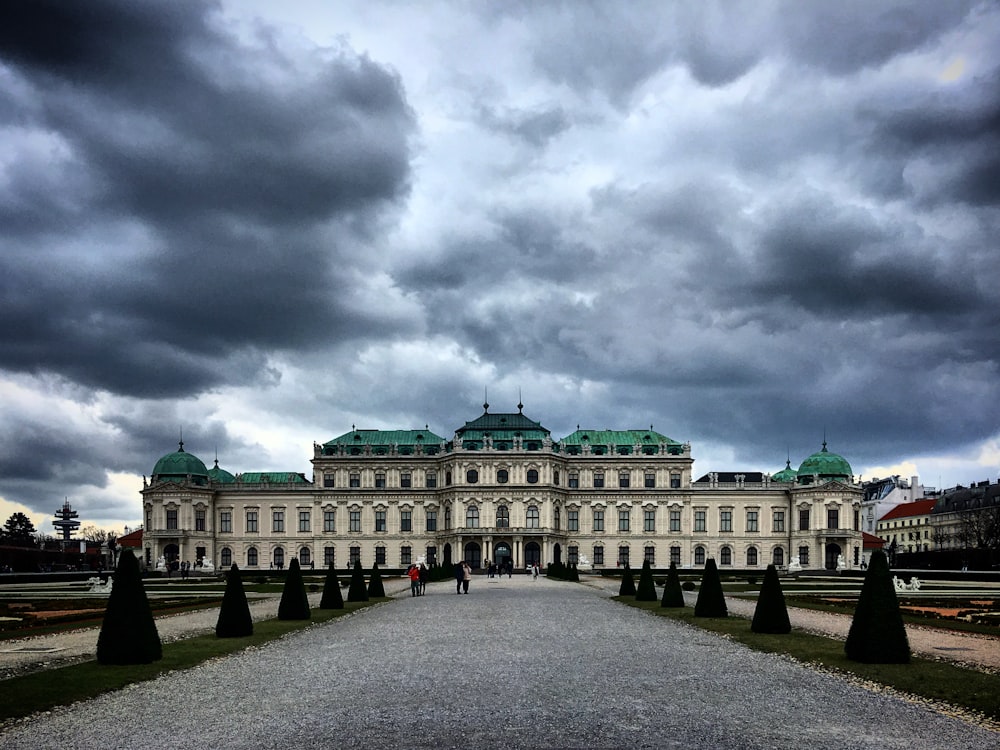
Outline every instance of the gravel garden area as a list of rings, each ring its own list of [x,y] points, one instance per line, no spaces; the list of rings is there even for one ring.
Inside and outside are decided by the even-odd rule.
[[[219,748],[468,748],[472,747],[825,748],[987,748],[1000,746],[1000,733],[800,665],[784,657],[756,652],[688,626],[610,601],[607,585],[585,586],[518,576],[512,579],[474,578],[470,595],[456,595],[452,583],[429,584],[426,597],[403,596],[260,647],[0,729],[3,748],[121,748],[163,744]]]

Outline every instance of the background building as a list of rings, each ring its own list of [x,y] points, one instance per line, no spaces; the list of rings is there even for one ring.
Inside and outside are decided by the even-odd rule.
[[[707,474],[693,482],[692,448],[653,430],[578,430],[560,439],[521,412],[491,414],[486,403],[482,414],[445,438],[429,430],[351,430],[323,444],[314,444],[311,477],[295,472],[246,472],[234,475],[216,465],[211,469],[181,446],[159,460],[143,489],[146,562],[188,561],[253,569],[286,566],[293,555],[306,567],[372,565],[401,569],[420,559],[447,566],[464,558],[477,568],[492,560],[521,568],[533,564],[590,562],[597,569],[649,561],[655,566],[701,567],[710,556],[723,568],[762,569],[772,562],[784,567],[795,557],[804,568],[856,567],[861,561],[860,513],[862,492],[844,458],[823,448],[792,469],[774,474],[724,472]]]

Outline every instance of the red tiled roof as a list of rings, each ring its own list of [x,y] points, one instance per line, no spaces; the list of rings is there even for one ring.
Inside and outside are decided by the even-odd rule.
[[[863,536],[863,549],[882,549],[885,543],[881,538],[873,535],[866,532],[862,532]]]
[[[117,543],[119,547],[126,548],[138,548],[142,546],[143,529],[139,529],[130,533],[117,538]]]
[[[878,520],[882,521],[930,514],[936,503],[936,499],[924,499],[913,502],[899,505],[893,508]]]

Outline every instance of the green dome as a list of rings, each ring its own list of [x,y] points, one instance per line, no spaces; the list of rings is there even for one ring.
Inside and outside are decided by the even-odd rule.
[[[790,459],[786,459],[786,467],[772,475],[772,481],[779,482],[794,482],[797,476],[797,472],[790,467]]]
[[[197,482],[200,478],[203,482],[208,479],[209,473],[204,463],[194,455],[184,451],[183,442],[180,441],[178,451],[164,456],[158,460],[153,470],[153,481],[168,479],[185,479],[189,474]]]
[[[797,477],[800,484],[807,484],[813,482],[812,477],[817,475],[821,479],[844,479],[850,481],[853,477],[853,472],[851,466],[842,456],[828,451],[825,440],[821,451],[813,454],[803,461],[798,470]]]
[[[206,472],[211,480],[218,483],[235,483],[236,480],[234,475],[227,471],[219,467],[218,462],[216,458],[214,467]]]

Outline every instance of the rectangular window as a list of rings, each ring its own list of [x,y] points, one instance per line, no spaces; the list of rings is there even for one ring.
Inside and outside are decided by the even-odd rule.
[[[598,488],[604,488],[604,472],[593,472],[593,487]]]
[[[773,513],[773,532],[785,532],[785,512],[780,510],[775,510]]]
[[[360,562],[361,556],[361,548],[356,546],[352,546],[349,550],[349,563],[352,568],[358,563]]]
[[[407,546],[403,546],[400,550],[400,562],[401,566],[409,566],[412,562],[412,558],[411,547]]]
[[[335,532],[335,511],[329,510],[325,510],[323,516],[324,527],[323,528],[324,532],[330,533]]]
[[[426,513],[426,531],[433,532],[437,530],[437,512],[429,510]]]
[[[839,509],[835,508],[827,508],[827,529],[833,530],[839,528]]]
[[[707,530],[706,521],[707,512],[704,510],[696,510],[694,513],[694,532],[703,532]]]
[[[651,566],[655,566],[655,547],[651,546],[646,546],[644,549],[644,562],[648,562]]]
[[[356,510],[351,510],[349,513],[349,531],[353,533],[357,533],[361,531],[361,512]]]
[[[720,532],[732,532],[732,510],[722,510],[720,513]]]
[[[553,484],[558,487],[560,483],[560,473],[558,469],[554,469],[553,472]]]
[[[604,565],[604,550],[602,546],[593,546],[593,565]]]
[[[629,566],[629,547],[625,546],[620,546],[618,549],[618,564],[623,567]]]
[[[670,478],[670,488],[680,488],[681,484],[681,477],[680,473],[671,473]]]
[[[168,509],[166,512],[166,529],[170,530],[174,530],[178,529],[178,511],[175,509]]]
[[[386,516],[387,514],[385,510],[375,510],[375,532],[386,532]]]
[[[349,476],[349,487],[354,488],[360,488],[360,472],[351,472]]]
[[[680,566],[681,562],[681,548],[677,546],[672,546],[670,549],[670,562],[676,566]]]
[[[300,510],[298,513],[298,532],[309,532],[311,529],[311,512],[306,510]]]
[[[272,532],[284,532],[285,530],[284,511],[280,510],[272,511]]]
[[[593,531],[604,531],[604,510],[593,510]]]
[[[232,511],[220,511],[220,532],[225,533],[232,533]],[[169,522],[169,511],[168,512],[168,524]],[[175,525],[176,523],[176,515],[175,517]]]
[[[323,479],[323,486],[326,488],[332,488],[335,486],[333,473],[325,473]]]
[[[335,562],[335,547],[328,546],[324,548],[324,566],[329,567],[334,566]]]
[[[859,524],[860,520],[859,511],[854,509],[853,514],[853,530],[856,531],[860,530]]]
[[[386,484],[386,476],[384,472],[377,472],[375,475],[375,488],[385,488]]]
[[[410,472],[403,472],[400,476],[400,488],[411,488],[412,484],[412,476]]]
[[[651,532],[655,531],[655,510],[644,510],[644,531]]]
[[[436,564],[436,546],[428,546],[426,549],[425,554],[427,565],[431,566]]]
[[[669,510],[669,528],[670,532],[681,532],[681,510]]]
[[[206,531],[206,511],[200,509],[195,511],[195,531]]]
[[[630,485],[630,474],[627,472],[619,472],[619,488],[628,488]]]
[[[246,531],[249,533],[256,533],[259,531],[258,524],[258,511],[254,510],[246,512]]]
[[[646,472],[644,476],[644,488],[655,488],[656,485],[655,480],[655,473],[650,472]]]
[[[400,528],[401,532],[412,532],[412,511],[406,510],[402,510],[400,513]]]
[[[810,513],[809,509],[801,509],[799,512],[799,531],[808,531],[810,527]]]
[[[377,547],[375,551],[375,560],[376,564],[384,566],[386,563],[386,551],[384,547]]]
[[[568,476],[568,486],[571,488],[579,488],[579,474],[576,472],[570,472]]]
[[[619,510],[618,515],[618,530],[621,532],[630,531],[630,510]]]
[[[568,531],[579,531],[579,510],[568,510],[567,515],[567,527]]]
[[[437,488],[436,472],[432,471],[428,471],[425,475],[425,484],[426,488]]]
[[[569,564],[574,565],[578,564],[579,560],[579,548],[576,546],[568,546],[568,560]]]
[[[799,564],[804,567],[809,564],[809,546],[800,546],[799,549]]]
[[[758,532],[759,528],[758,511],[754,510],[747,511],[746,524],[746,528],[747,532]]]

